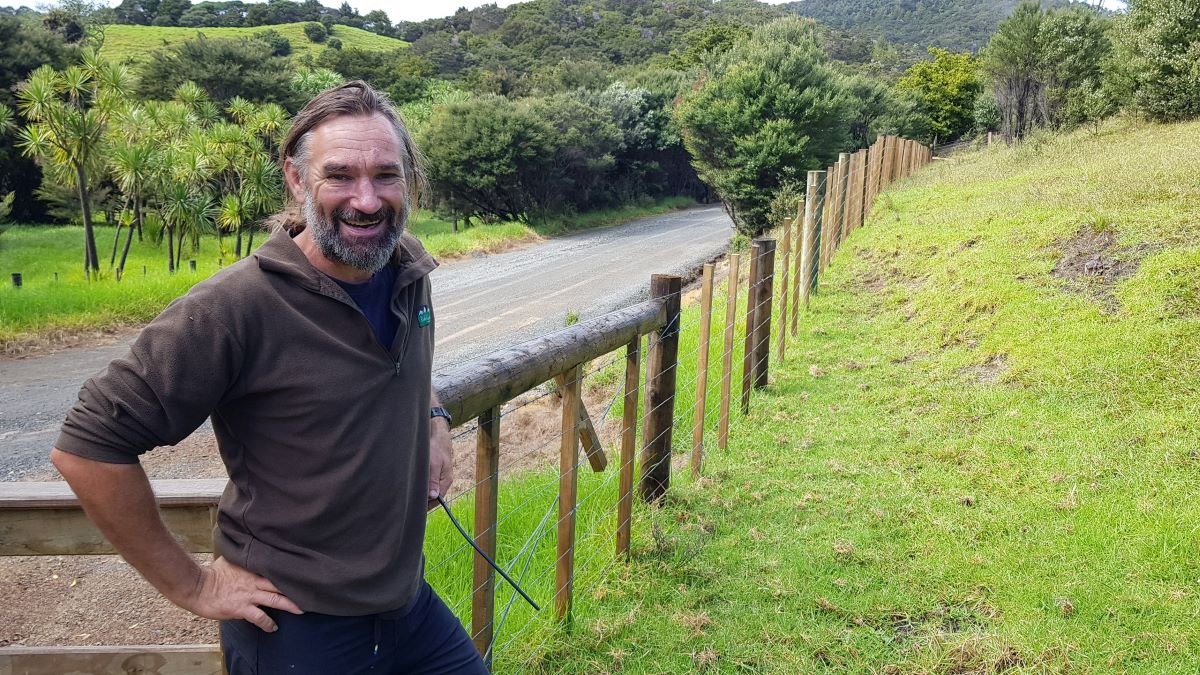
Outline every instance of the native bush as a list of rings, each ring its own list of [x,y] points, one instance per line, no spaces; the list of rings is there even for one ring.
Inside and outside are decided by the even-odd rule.
[[[814,22],[789,17],[757,29],[751,38],[729,50],[702,84],[687,95],[676,110],[685,143],[699,176],[717,191],[740,232],[757,233],[770,226],[770,205],[776,191],[784,185],[803,180],[806,171],[828,165],[850,144],[849,124],[852,101],[841,79],[828,64],[816,38]]]
[[[1118,21],[1116,33],[1120,58],[1116,61],[1123,65],[1132,91],[1132,103],[1136,109],[1159,121],[1182,120],[1200,115],[1200,4],[1192,0],[1132,0],[1128,15]]]

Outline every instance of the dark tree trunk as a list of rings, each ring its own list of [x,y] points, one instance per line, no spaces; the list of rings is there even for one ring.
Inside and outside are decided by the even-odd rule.
[[[85,235],[85,258],[89,279],[92,272],[98,272],[98,255],[87,190],[85,180],[85,176],[82,164],[75,162],[79,198],[80,198]]]
[[[123,272],[131,246],[134,234],[134,228],[131,226],[127,232],[126,241],[122,253],[120,263],[117,268],[117,275],[118,281],[123,276]]]
[[[237,235],[236,242],[235,257],[239,259],[242,257],[243,231],[243,227],[240,222],[237,227]]]
[[[122,222],[118,222],[116,229],[110,260],[110,270],[114,265],[116,260],[116,256],[119,243],[122,226]]]
[[[174,239],[173,234],[173,228],[169,226],[166,226],[166,236],[168,243],[168,253],[169,273],[174,273],[175,269]]]

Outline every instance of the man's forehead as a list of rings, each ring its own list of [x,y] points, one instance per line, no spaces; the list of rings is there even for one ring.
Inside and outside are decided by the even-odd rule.
[[[392,153],[398,157],[403,150],[396,128],[383,114],[375,113],[370,115],[340,115],[329,118],[313,128],[313,151],[325,153],[334,152],[367,152],[372,150],[387,154]]]

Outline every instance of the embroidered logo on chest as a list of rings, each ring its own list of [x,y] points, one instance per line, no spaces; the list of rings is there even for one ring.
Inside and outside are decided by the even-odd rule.
[[[425,327],[429,326],[432,320],[432,312],[430,306],[424,305],[419,308],[417,315],[417,322],[420,327]]]

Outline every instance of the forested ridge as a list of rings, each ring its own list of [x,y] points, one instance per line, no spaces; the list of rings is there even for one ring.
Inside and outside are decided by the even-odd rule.
[[[785,10],[816,19],[832,27],[863,33],[903,45],[935,46],[955,50],[977,51],[985,45],[1001,21],[1013,13],[1023,0],[799,0],[782,5]],[[1047,8],[1063,8],[1072,5],[1072,0],[1043,0],[1040,4]]]

